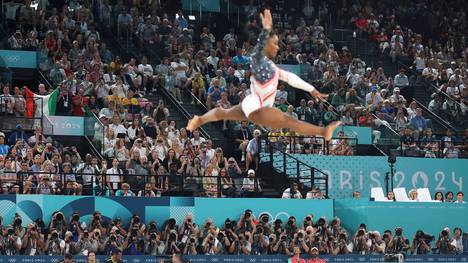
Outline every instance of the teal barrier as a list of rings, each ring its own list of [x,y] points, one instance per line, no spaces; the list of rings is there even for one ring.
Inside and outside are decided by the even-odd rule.
[[[53,126],[53,134],[55,135],[78,136],[84,136],[84,128],[85,126],[84,117],[62,116],[48,116],[48,118]]]
[[[6,222],[12,222],[16,212],[22,216],[24,226],[40,217],[48,225],[54,211],[62,211],[67,219],[76,211],[85,222],[91,222],[93,211],[100,211],[104,217],[111,219],[119,217],[127,224],[133,214],[138,214],[143,221],[148,222],[154,219],[160,227],[168,218],[174,218],[178,223],[182,223],[187,213],[193,213],[196,224],[204,224],[207,218],[212,218],[215,223],[221,226],[227,218],[237,221],[246,209],[251,209],[255,216],[265,213],[269,215],[272,220],[280,219],[286,222],[289,216],[296,216],[299,223],[308,214],[312,214],[317,218],[323,216],[330,220],[333,216],[333,200],[288,200],[259,198],[255,199],[233,199],[225,198],[221,199],[207,198],[175,197],[147,198],[109,197],[94,197],[39,195],[5,195],[0,197],[1,214]]]
[[[385,176],[390,170],[386,157],[374,156],[329,156],[315,155],[295,154],[294,156],[300,160],[309,164],[323,171],[329,175],[329,197],[337,199],[350,198],[353,191],[360,191],[363,197],[369,197],[371,187],[383,187],[385,190]],[[468,160],[464,159],[438,159],[399,157],[395,164],[394,187],[405,187],[408,191],[414,188],[429,188],[432,194],[438,191],[446,192],[449,191],[457,192],[459,191],[468,192],[468,187],[463,183],[465,175],[467,177],[466,167],[468,167]],[[282,169],[283,162],[282,155],[276,155],[274,163],[275,167]],[[290,176],[295,176],[291,171],[295,171],[294,163],[290,163],[288,172]]]
[[[188,11],[192,11],[198,14],[197,12],[220,12],[220,1],[218,0],[183,0],[182,2],[182,6],[184,10]]]
[[[383,232],[388,229],[393,232],[395,228],[401,226],[404,230],[403,235],[411,241],[417,230],[422,230],[433,235],[437,238],[442,230],[448,226],[452,232],[454,227],[459,227],[464,230],[468,229],[468,204],[448,203],[427,203],[419,202],[415,203],[409,202],[373,202],[365,200],[342,199],[344,200],[335,200],[335,215],[339,217],[344,227],[349,231],[355,232],[360,223],[365,223],[368,230],[378,230],[383,236]]]
[[[357,140],[357,144],[365,144],[367,145],[372,144],[372,130],[370,127],[350,126],[340,126],[339,128],[334,131],[334,137],[337,137],[339,131],[343,131],[344,132],[344,136],[350,138],[356,138]],[[351,140],[350,143],[354,143],[354,140]]]
[[[0,66],[4,67],[15,68],[26,68],[35,69],[37,66],[37,57],[36,52],[32,51],[28,51],[6,50],[0,50],[0,57],[2,62]]]

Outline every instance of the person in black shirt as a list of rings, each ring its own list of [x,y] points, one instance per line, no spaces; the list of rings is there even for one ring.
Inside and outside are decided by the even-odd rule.
[[[149,117],[148,117],[146,121],[146,125],[144,127],[144,131],[146,135],[147,136],[153,139],[155,139],[157,136],[157,127],[155,126],[155,122],[153,118]]]
[[[410,127],[406,127],[403,134],[400,139],[401,145],[401,151],[405,152],[408,150],[417,150],[417,146],[414,138],[412,134],[413,134],[412,130]]]

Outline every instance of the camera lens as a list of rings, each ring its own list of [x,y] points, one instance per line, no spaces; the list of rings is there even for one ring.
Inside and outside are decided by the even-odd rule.
[[[14,222],[14,224],[18,226],[22,224],[22,219],[20,218],[16,218]]]
[[[305,219],[307,220],[305,221],[311,221],[311,217],[309,216],[308,215]]]
[[[8,229],[8,232],[7,230],[8,235],[13,235],[14,234],[14,230],[12,229]]]
[[[151,239],[154,240],[156,239],[156,234],[152,233],[150,236]]]

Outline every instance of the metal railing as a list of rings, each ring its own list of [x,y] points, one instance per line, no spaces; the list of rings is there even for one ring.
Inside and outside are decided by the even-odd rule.
[[[8,192],[15,194],[36,194],[79,195],[107,195],[128,196],[120,194],[126,190],[128,190],[136,196],[141,190],[144,196],[145,192],[150,190],[143,188],[148,183],[152,185],[151,191],[155,192],[159,195],[172,196],[191,196],[222,197],[261,197],[264,183],[258,178],[241,175],[234,177],[224,176],[190,175],[185,173],[179,174],[166,174],[162,175],[150,174],[136,174],[133,169],[122,169],[123,172],[119,174],[114,174],[103,172],[90,173],[78,172],[41,172],[23,171],[11,172],[10,176],[8,180],[3,180],[2,185],[12,189],[13,190],[15,185],[19,186],[17,192]],[[107,176],[119,177],[119,182],[115,182],[108,180]],[[286,189],[290,185],[276,185],[277,188]],[[129,188],[125,188],[128,184]]]
[[[270,163],[272,169],[283,176],[283,178],[288,178],[290,181],[298,183],[304,192],[309,189],[315,186],[323,192],[327,198],[328,196],[328,174],[300,160],[294,156],[285,152],[278,148],[270,141],[266,140],[266,144],[265,150],[268,157],[268,163]]]
[[[431,116],[440,124],[447,129],[452,129],[453,131],[457,131],[458,129],[456,128],[448,122],[429,109],[423,104],[419,101],[417,99],[413,98],[413,102],[414,100],[421,109],[422,109]]]
[[[282,135],[272,135],[270,134],[266,136],[268,141],[276,147],[276,148],[288,153],[306,153],[324,155],[354,155],[355,150],[355,146],[358,145],[358,139],[355,137],[333,137],[330,142],[326,143],[323,137],[315,136],[304,136]],[[339,154],[335,149],[341,146],[346,146],[349,148],[347,154]],[[309,148],[305,149],[306,144]]]
[[[404,145],[404,142],[401,142],[395,153],[399,154],[400,156],[415,157],[438,158],[468,158],[468,150],[467,146],[460,142],[449,142],[441,140],[432,140],[424,141],[418,140],[412,146]]]

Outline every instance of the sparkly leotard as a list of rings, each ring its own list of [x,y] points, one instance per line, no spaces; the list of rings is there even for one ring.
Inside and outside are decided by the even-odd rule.
[[[287,82],[291,86],[311,92],[315,89],[313,86],[307,83],[294,74],[279,68],[270,59],[263,55],[263,51],[267,41],[270,31],[266,30],[262,30],[257,43],[252,53],[251,58],[252,59],[251,66],[252,73],[251,78],[251,85],[250,89],[251,93],[243,100],[241,105],[244,113],[247,117],[254,111],[263,107],[273,107],[277,90],[278,82],[280,80]]]

